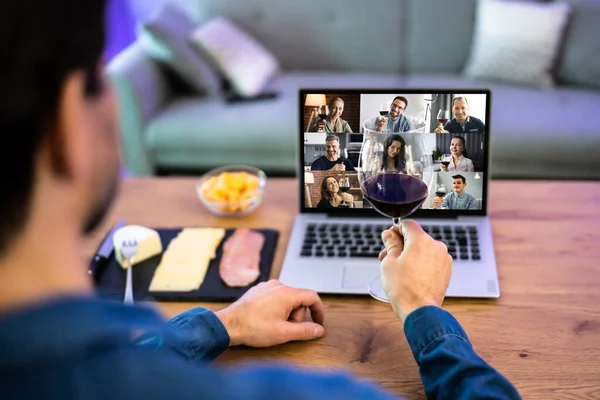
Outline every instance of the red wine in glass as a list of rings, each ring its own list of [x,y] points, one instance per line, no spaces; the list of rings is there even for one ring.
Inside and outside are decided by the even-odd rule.
[[[444,160],[446,161],[441,161],[441,164],[445,166],[446,167],[448,167],[450,163],[450,161],[448,160]]]
[[[439,123],[443,125],[445,125],[447,123],[448,119],[446,118],[439,118],[437,119],[438,123]]]
[[[381,110],[383,111],[379,111],[379,114],[382,116],[386,117],[389,113],[389,111],[387,110]]]
[[[349,192],[350,188],[350,186],[341,186],[339,187],[341,191],[345,193],[348,192]]]
[[[436,196],[441,197],[443,198],[446,194],[446,192],[437,191],[436,194]]]
[[[319,114],[319,118],[323,120],[326,120],[327,114]]]

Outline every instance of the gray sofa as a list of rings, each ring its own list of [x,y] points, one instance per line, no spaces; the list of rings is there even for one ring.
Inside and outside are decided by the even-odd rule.
[[[368,2],[361,0],[334,0],[327,2],[316,0],[274,2],[263,0],[185,0],[177,3],[199,24],[217,15],[224,15],[252,35],[277,57],[284,70],[270,82],[268,90],[280,94],[276,99],[228,104],[221,96],[182,91],[168,67],[150,57],[137,41],[111,61],[108,70],[115,84],[120,105],[123,155],[127,169],[134,175],[151,175],[161,171],[198,171],[233,163],[249,164],[280,175],[295,175],[298,167],[298,88],[309,88],[490,88],[492,92],[491,125],[492,178],[580,179],[600,179],[600,126],[594,118],[600,106],[600,87],[561,84],[548,89],[512,84],[469,80],[462,72],[469,53],[475,17],[476,0],[379,0]],[[574,18],[598,21],[592,12],[575,9]],[[574,1],[579,6],[588,5],[595,12],[600,9],[597,2]],[[440,21],[453,21],[444,30]]]

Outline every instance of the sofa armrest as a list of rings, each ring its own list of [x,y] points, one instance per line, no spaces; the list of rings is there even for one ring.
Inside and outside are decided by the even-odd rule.
[[[120,136],[122,157],[126,168],[135,176],[152,176],[155,172],[155,165],[154,154],[146,147],[144,137],[145,128],[152,119],[167,102],[172,95],[172,90],[169,80],[159,64],[150,58],[136,41],[116,56],[107,67],[107,72],[113,85],[118,100]]]

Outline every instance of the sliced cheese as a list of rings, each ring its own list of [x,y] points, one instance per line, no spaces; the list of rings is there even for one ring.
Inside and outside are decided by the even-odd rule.
[[[132,264],[135,265],[156,255],[162,253],[162,246],[160,237],[157,231],[146,227],[135,225],[129,225],[121,228],[116,231],[113,237],[113,243],[116,259],[123,268],[126,268],[126,263],[122,255],[122,246],[124,241],[128,241],[135,240],[137,243],[137,253],[132,259]]]
[[[203,282],[209,267],[211,260],[215,258],[217,248],[225,234],[225,229],[217,228],[185,228],[169,244],[163,255],[160,263],[154,274],[149,291],[188,291],[197,290]]]

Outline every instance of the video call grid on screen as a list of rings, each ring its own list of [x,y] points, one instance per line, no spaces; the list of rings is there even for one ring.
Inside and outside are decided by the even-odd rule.
[[[392,89],[388,90],[304,89],[299,91],[301,161],[300,188],[302,196],[301,212],[324,212],[337,215],[380,216],[363,197],[359,183],[359,158],[364,135],[364,126],[375,130],[373,122],[387,112],[388,120],[396,116],[394,123],[386,125],[386,132],[399,134],[409,144],[416,140],[424,146],[412,146],[413,159],[422,161],[426,166],[421,175],[430,190],[422,207],[411,215],[417,217],[437,217],[459,215],[485,215],[488,176],[489,122],[491,95],[488,89]],[[329,206],[321,193],[326,190],[325,180],[335,179],[339,186],[343,174],[349,179],[350,189],[346,192],[353,197],[347,208]],[[337,145],[337,163],[344,162],[345,172],[327,169],[331,164],[321,162],[327,151],[327,144]],[[442,161],[448,161],[452,156],[451,145],[462,144],[464,149],[458,165],[453,162],[448,165],[448,171],[442,171]],[[442,197],[435,193],[443,185],[447,195]],[[334,135],[338,140],[326,142],[329,135]],[[461,196],[447,196],[454,191],[460,191]],[[337,117],[335,124],[331,119],[331,113]],[[324,125],[321,118],[328,112]],[[436,198],[441,197],[442,205]],[[413,150],[418,147],[422,152]]]

